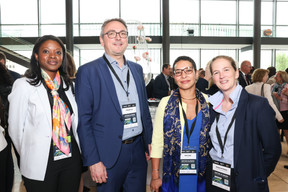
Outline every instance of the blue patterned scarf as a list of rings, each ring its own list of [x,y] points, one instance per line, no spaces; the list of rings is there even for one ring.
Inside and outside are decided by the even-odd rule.
[[[179,88],[170,96],[167,105],[165,109],[164,120],[164,139],[163,162],[163,179],[162,190],[171,192],[171,191],[175,192],[179,191],[179,169],[180,165],[181,143],[181,125],[179,109]],[[196,97],[199,101],[201,106],[202,115],[202,119],[199,142],[198,163],[198,182],[202,181],[205,177],[206,162],[209,151],[211,147],[211,143],[209,135],[210,127],[210,118],[208,106],[204,97],[196,88]]]

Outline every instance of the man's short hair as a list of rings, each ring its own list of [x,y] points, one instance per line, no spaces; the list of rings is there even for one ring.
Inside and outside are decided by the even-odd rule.
[[[2,60],[3,58],[4,62],[3,64],[6,64],[6,55],[2,52],[0,52],[0,60]]]
[[[166,70],[170,65],[168,64],[163,64],[162,69],[163,72],[165,67]]]
[[[111,22],[116,21],[122,23],[125,27],[127,31],[128,29],[126,22],[122,19],[120,18],[114,18],[112,19],[106,20],[102,25],[101,29],[101,33],[100,34],[103,39],[104,35],[104,29],[107,24]]]

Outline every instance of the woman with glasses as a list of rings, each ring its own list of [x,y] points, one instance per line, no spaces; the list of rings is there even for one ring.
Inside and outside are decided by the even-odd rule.
[[[210,149],[207,170],[207,192],[222,192],[226,191],[239,192],[264,192],[269,191],[267,178],[273,171],[279,159],[281,152],[281,148],[280,139],[275,121],[275,113],[265,98],[250,94],[238,83],[239,72],[233,59],[228,56],[218,56],[213,58],[210,67],[213,80],[219,89],[217,93],[208,98],[210,105],[211,125],[210,136],[213,148]]]
[[[152,175],[150,187],[152,191],[158,191],[161,186],[163,191],[179,191],[184,192],[186,191],[205,192],[205,177],[206,161],[209,148],[209,133],[210,128],[209,123],[209,110],[204,95],[196,88],[196,78],[198,74],[194,60],[186,56],[180,56],[175,61],[173,65],[174,77],[175,81],[179,87],[169,96],[162,98],[157,109],[154,126],[151,146],[152,170]],[[159,170],[160,159],[163,158],[163,176],[161,180]]]

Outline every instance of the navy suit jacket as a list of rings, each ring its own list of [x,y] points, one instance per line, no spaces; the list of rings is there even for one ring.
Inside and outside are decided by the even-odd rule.
[[[160,74],[156,77],[154,82],[153,85],[153,96],[156,98],[160,99],[166,96],[168,96],[169,87],[165,79],[165,77],[163,73]]]
[[[247,84],[245,78],[245,77],[241,71],[239,69],[239,75],[238,80],[240,85],[244,88],[248,85]],[[248,76],[248,80],[250,83],[251,84],[252,80],[251,82],[251,78],[252,77]]]
[[[84,165],[89,166],[101,161],[107,168],[111,168],[116,162],[121,149],[123,129],[124,129],[124,120],[116,92],[115,86],[109,70],[108,66],[103,57],[101,57],[93,61],[78,68],[76,83],[76,99],[79,111],[79,117],[78,132],[80,140]],[[139,98],[143,129],[142,136],[142,142],[144,143],[146,151],[148,151],[148,144],[151,144],[152,130],[152,123],[150,114],[148,104],[142,67],[138,64],[128,61],[128,65],[134,79],[136,85]]]
[[[267,99],[265,98],[250,94],[243,88],[236,112],[236,117],[234,137],[234,167],[236,188],[238,192],[265,192],[269,191],[268,186],[267,177],[273,172],[281,154],[281,147],[280,138],[275,121],[275,113],[268,103]],[[214,110],[211,110],[211,123],[214,122],[216,113]]]

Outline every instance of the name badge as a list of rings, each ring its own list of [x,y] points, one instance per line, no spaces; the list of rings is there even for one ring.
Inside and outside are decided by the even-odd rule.
[[[212,173],[212,185],[218,187],[227,191],[230,191],[231,185],[231,165],[229,164],[213,160]]]
[[[126,104],[122,105],[122,114],[124,118],[124,129],[126,129],[136,127],[138,126],[137,117],[136,107],[136,103],[129,103],[131,104]]]
[[[185,148],[183,147],[180,159],[181,162],[180,167],[180,171],[179,169],[180,174],[197,174],[197,153],[195,148],[185,147]]]
[[[71,140],[71,136],[67,136],[68,141],[69,145],[69,154],[67,155],[60,150],[55,144],[53,140],[53,147],[54,161],[55,161],[68,158],[72,157],[72,149]]]

